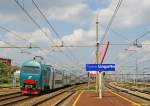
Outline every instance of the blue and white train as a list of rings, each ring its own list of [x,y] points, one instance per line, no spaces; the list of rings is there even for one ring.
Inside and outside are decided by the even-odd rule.
[[[87,75],[82,76],[78,76],[72,73],[70,73],[64,70],[58,70],[53,67],[54,66],[44,64],[33,59],[34,60],[25,61],[21,67],[20,76],[20,89],[21,93],[26,94],[39,94],[42,92],[40,91],[52,90],[58,88],[64,87],[65,86],[69,86],[75,84],[83,83],[87,82]]]

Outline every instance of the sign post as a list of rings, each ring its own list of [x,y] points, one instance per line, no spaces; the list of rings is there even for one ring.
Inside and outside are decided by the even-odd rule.
[[[102,96],[102,72],[99,72],[99,97],[101,100]]]
[[[99,18],[97,14],[96,27],[96,64],[100,63],[99,62],[98,56],[99,48],[99,30],[98,32],[99,28],[99,19],[97,18]],[[98,93],[99,85],[98,87],[99,83],[98,85],[99,81],[99,77],[98,77],[100,73],[96,72],[96,90]]]
[[[98,72],[98,76],[99,82],[98,81],[99,89],[99,98],[102,98],[102,72],[107,71],[115,71],[115,64],[86,64],[86,71],[97,71]]]

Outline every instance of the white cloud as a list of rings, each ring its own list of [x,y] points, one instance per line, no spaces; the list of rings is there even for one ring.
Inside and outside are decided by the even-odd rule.
[[[126,28],[124,27],[128,28],[138,26],[144,24],[149,21],[150,16],[149,12],[150,8],[150,1],[146,0],[123,0],[122,4],[117,14],[113,23],[114,26],[118,28]],[[117,1],[115,0],[116,1],[112,1],[108,7],[103,9],[98,9],[100,10],[95,11],[95,13],[100,13],[100,18],[103,25],[104,26],[106,26],[109,20],[112,15],[117,4]]]
[[[22,45],[27,45],[28,43],[28,46],[31,41],[31,44],[40,46],[44,47],[44,46],[48,47],[52,43],[50,39],[53,39],[49,30],[47,29],[49,28],[42,28],[42,30],[46,33],[48,34],[46,35],[44,35],[42,31],[41,33],[41,30],[37,30],[33,32],[28,33],[26,32],[17,32],[13,31],[9,33],[8,33],[3,37],[3,41],[6,41],[12,43],[14,45],[19,45],[17,44]],[[23,40],[24,39],[26,40]]]
[[[142,55],[142,56],[139,61],[139,62],[143,63],[142,62],[149,60],[150,56],[149,51],[150,53],[150,48],[149,43],[150,45],[150,40],[146,40],[142,42],[142,48],[140,48],[138,49],[138,53]]]
[[[35,46],[41,47],[43,49],[49,48],[51,44],[51,43],[43,34],[40,30],[36,30],[36,31],[30,33],[20,32],[16,32],[12,31],[11,33],[6,33],[4,37],[3,35],[3,41],[7,41],[8,42],[14,46],[29,46],[29,42],[31,42],[32,45]],[[45,50],[44,53],[37,49],[33,49],[35,48],[31,49],[19,49],[21,50],[15,49],[1,49],[2,53],[1,54],[6,57],[12,58],[17,57],[14,59],[18,60],[17,55],[21,56],[21,55],[24,57],[21,59],[28,59],[25,57],[30,57],[34,55],[41,55],[45,56],[49,53],[48,50]],[[22,38],[27,39],[28,42],[24,42],[26,41],[20,39],[13,35],[11,34],[14,33],[21,37]],[[51,38],[51,35],[47,28],[43,28],[43,32],[44,30]],[[2,42],[0,42],[0,45],[6,46],[7,45]],[[22,52],[23,54],[21,54]],[[30,54],[31,53],[33,54]],[[29,55],[31,56],[28,56]]]
[[[150,40],[147,40],[142,42],[142,47],[140,51],[143,52],[150,52],[150,48],[149,43],[150,45]]]
[[[129,54],[120,52],[118,55],[119,59],[123,60],[123,59],[127,58]]]
[[[4,47],[2,46],[9,46],[7,44],[2,41],[0,41],[0,46]]]
[[[78,27],[71,32],[69,28],[65,33],[72,32],[69,34],[67,34],[62,37],[62,40],[67,44],[82,44],[86,43],[91,44],[95,44],[95,18],[97,13],[101,14],[100,15],[100,23],[102,26],[106,26],[109,20],[113,13],[113,12],[118,0],[113,0],[111,3],[110,0],[109,0],[109,4],[108,6],[103,8],[104,9],[92,10],[90,7],[86,2],[81,2],[81,0],[74,1],[68,0],[60,0],[62,1],[56,0],[58,1],[52,0],[48,1],[48,0],[44,2],[39,0],[41,9],[45,13],[49,20],[53,20],[57,25],[60,21],[64,22],[68,22],[73,23],[77,24],[75,25],[86,24],[86,26],[82,27]],[[113,27],[118,28],[133,28],[135,27],[149,22],[150,14],[149,15],[150,5],[150,1],[146,0],[123,0],[123,3],[113,23]],[[47,40],[47,39],[40,30],[35,30],[34,28],[34,31],[28,32],[19,32],[13,31],[16,33],[20,35],[21,37],[26,38],[31,42],[37,45],[42,47],[44,49],[50,46],[51,42],[51,41]],[[23,20],[28,20],[26,24],[27,25],[31,26],[31,22],[29,24],[29,20],[22,11],[17,6],[17,5],[12,6],[15,8],[17,7],[17,10],[13,10],[12,14],[11,12],[7,13],[10,9],[7,10],[6,13],[2,12],[0,12],[0,19],[4,21],[4,22],[8,22],[12,21],[14,23],[20,23],[21,21],[18,22],[18,19]],[[34,18],[40,22],[40,25],[45,25],[42,18],[41,17],[33,5],[30,0],[29,7],[26,2],[25,0],[25,8],[28,9],[29,13],[33,15]],[[21,46],[22,45],[29,44],[22,41],[24,40],[19,40],[15,37],[7,33],[4,38],[3,40],[7,41],[13,44]],[[5,50],[7,51],[3,51],[4,56],[7,52],[7,55],[12,56],[18,55],[15,50],[9,50],[11,51]],[[47,28],[43,28],[44,31],[48,34],[50,38],[54,39],[54,43],[55,42],[59,43],[59,40],[53,38],[51,33]],[[124,59],[128,57],[128,54],[119,53],[119,57],[120,59]],[[144,52],[149,52],[150,48],[149,47],[145,47],[141,50]],[[40,50],[37,50],[33,51],[29,51],[36,54],[42,54]],[[44,55],[46,56],[50,52],[46,50]],[[102,33],[103,31],[103,27],[102,29],[100,24],[100,30]],[[20,29],[25,29],[25,27],[21,28],[19,25]],[[19,9],[20,13],[17,13]],[[23,23],[26,21],[22,21]],[[16,26],[13,27],[17,27],[17,24]],[[2,11],[1,8],[0,11]],[[11,22],[10,25],[11,27]],[[24,24],[19,24],[22,25]],[[0,44],[1,46],[1,41]]]
[[[82,29],[77,29],[76,31],[75,29],[73,33],[69,35],[63,36],[62,40],[67,44],[67,43],[70,44],[88,44],[86,43],[91,44],[95,44],[95,38],[96,40],[95,35],[95,30],[92,30],[86,31]]]
[[[75,5],[71,5],[63,7],[54,7],[49,9],[48,11],[48,15],[50,19],[62,21],[73,22],[81,22],[85,20],[88,20],[89,18],[91,19],[93,15],[91,10],[90,10],[86,4],[77,4]]]
[[[103,8],[104,9],[92,10],[90,7],[86,2],[82,2],[82,0],[72,1],[68,0],[54,1],[50,1],[44,0],[46,1],[39,1],[41,9],[47,14],[47,16],[50,20],[61,21],[73,22],[74,23],[79,22],[79,24],[83,24],[95,21],[95,17],[97,13],[100,13],[100,21],[103,26],[106,26],[109,20],[113,13],[115,8],[118,1],[116,0],[111,1],[109,0],[109,4],[108,6]],[[150,6],[150,1],[146,0],[124,0],[119,10],[114,22],[114,26],[121,28],[128,27],[132,27],[144,24],[148,21],[149,21],[150,16],[149,12]],[[2,19],[5,21],[17,21],[23,19],[21,18],[26,16],[21,11],[20,9],[19,14],[21,15],[18,15],[18,8],[12,8],[13,11],[11,11],[12,13],[9,12],[9,8],[8,10],[6,9],[4,14],[3,10],[5,9],[1,9],[2,12],[0,14],[0,19]],[[39,17],[39,14],[33,5],[31,1],[24,1],[25,7],[30,12],[33,16],[39,18],[41,21],[41,17]],[[27,3],[30,4],[29,7],[29,9],[27,8]],[[11,7],[15,6],[16,5],[11,5]],[[138,8],[136,7],[137,5],[138,7]]]
[[[138,48],[135,46],[129,46],[129,47],[126,51],[122,52],[119,53],[118,56],[120,60],[129,59],[130,58],[129,55],[132,54],[136,56],[137,59],[138,57],[138,62],[141,63],[145,61],[149,60],[150,56],[149,51],[150,53],[150,46],[149,48],[150,41],[148,40],[146,40],[141,43],[142,44],[142,48]]]

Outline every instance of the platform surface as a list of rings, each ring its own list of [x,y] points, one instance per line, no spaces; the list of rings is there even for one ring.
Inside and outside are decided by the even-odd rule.
[[[141,105],[133,101],[118,94],[109,90],[105,90],[103,94],[103,95],[102,99],[99,99],[98,94],[94,91],[81,91],[81,93],[79,95],[76,99],[73,105],[74,106],[139,106]]]

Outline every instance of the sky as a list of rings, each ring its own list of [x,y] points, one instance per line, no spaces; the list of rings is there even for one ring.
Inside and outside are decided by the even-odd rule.
[[[91,63],[95,63],[95,54],[96,48],[92,45],[95,45],[96,41],[96,17],[99,16],[99,40],[100,42],[108,24],[116,7],[119,0],[34,0],[42,12],[46,17],[57,33],[57,36],[39,12],[31,0],[17,0],[20,4],[30,15],[39,25],[41,29],[31,21],[31,20],[20,7],[16,4],[14,0],[0,0],[0,47],[9,46],[24,46],[28,47],[30,45],[40,47],[40,49],[36,48],[29,49],[1,48],[0,51],[0,57],[11,58],[13,63],[20,66],[25,61],[31,59],[35,56],[43,56],[45,63],[50,64],[56,67],[79,73],[81,72],[85,72],[85,64]],[[106,56],[103,63],[109,63],[116,64],[116,70],[122,70],[126,73],[135,73],[136,58],[137,58],[138,70],[139,73],[142,73],[143,71],[147,71],[149,63],[150,52],[150,48],[148,44],[150,43],[150,35],[148,34],[138,40],[138,44],[143,44],[142,48],[138,48],[132,45],[134,40],[146,32],[150,30],[150,13],[149,15],[150,7],[150,0],[123,0],[121,5],[106,36],[104,42],[108,41],[112,44],[131,44],[129,45],[110,45]],[[62,40],[65,45],[71,45],[75,46],[84,45],[89,45],[90,47],[53,47],[55,45],[60,45]],[[11,45],[8,45],[4,42],[7,42]],[[9,31],[4,30],[4,28],[8,29]],[[133,66],[133,68],[127,67],[129,66]]]

